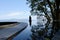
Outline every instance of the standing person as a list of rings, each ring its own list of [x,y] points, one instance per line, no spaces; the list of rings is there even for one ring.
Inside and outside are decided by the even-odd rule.
[[[29,23],[31,27],[32,20],[30,15],[29,17]]]

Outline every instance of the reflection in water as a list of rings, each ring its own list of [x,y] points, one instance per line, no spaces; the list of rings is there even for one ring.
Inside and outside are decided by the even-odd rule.
[[[35,22],[37,21],[35,21],[33,22],[32,20],[32,26],[27,25],[29,26],[23,31],[19,34],[17,34],[19,35],[12,40],[52,40],[52,37],[53,39],[55,32],[56,34],[57,29],[58,29],[55,24],[57,23],[53,22],[55,23],[49,22],[51,23],[48,22],[44,24],[38,23],[37,22],[37,26]]]
[[[52,40],[52,38],[54,35],[56,31],[56,28],[54,28],[55,26],[53,28],[52,24],[53,26],[53,23],[48,23],[48,22],[44,25],[42,25],[38,24],[37,26],[33,25],[31,29],[32,35],[31,36],[32,40]]]

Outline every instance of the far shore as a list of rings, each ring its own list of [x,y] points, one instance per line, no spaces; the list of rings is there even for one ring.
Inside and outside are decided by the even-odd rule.
[[[8,28],[16,25],[20,23],[18,22],[0,22],[0,29],[4,28]]]

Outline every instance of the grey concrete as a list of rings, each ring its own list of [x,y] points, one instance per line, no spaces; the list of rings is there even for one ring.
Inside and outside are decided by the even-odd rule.
[[[60,40],[60,29],[54,36],[52,39],[53,40]]]
[[[26,23],[21,23],[13,27],[8,28],[0,29],[0,40],[4,40],[8,38],[13,36],[14,35],[18,32],[27,27],[28,24]]]

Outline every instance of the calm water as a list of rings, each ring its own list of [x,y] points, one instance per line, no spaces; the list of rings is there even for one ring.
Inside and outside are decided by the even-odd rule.
[[[28,27],[25,29],[14,38],[12,39],[15,40],[51,40],[51,39],[53,36],[55,32],[55,31],[52,27],[52,23],[46,22],[48,23],[42,24],[44,23],[40,23],[35,20],[32,21],[32,25],[30,27],[29,23],[30,22],[26,20],[22,21],[28,23]],[[54,30],[54,31],[53,32],[53,30]]]
[[[31,34],[32,34],[31,30],[31,26],[29,25],[29,21],[27,20],[22,21],[20,22],[24,22],[28,23],[28,27],[25,29],[12,40],[29,40],[30,39],[31,40]],[[32,20],[32,25],[37,25],[37,21],[35,19],[33,22]]]

